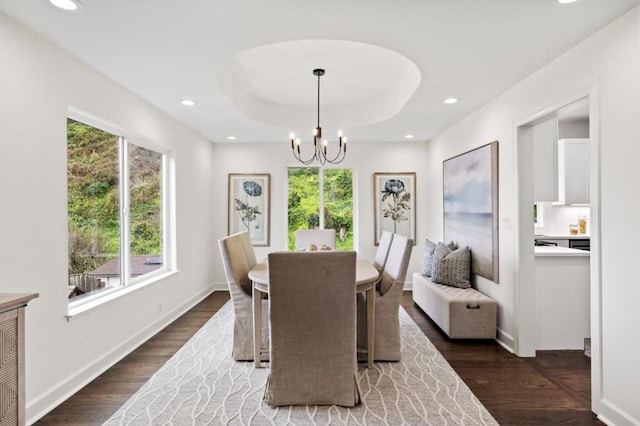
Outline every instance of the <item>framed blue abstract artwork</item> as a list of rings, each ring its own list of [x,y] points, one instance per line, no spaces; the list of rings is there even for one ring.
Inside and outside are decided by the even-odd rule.
[[[454,241],[458,247],[468,246],[471,250],[472,273],[482,276],[497,283],[499,282],[498,245],[498,141],[490,143],[446,160],[443,163],[443,181],[444,241]]]

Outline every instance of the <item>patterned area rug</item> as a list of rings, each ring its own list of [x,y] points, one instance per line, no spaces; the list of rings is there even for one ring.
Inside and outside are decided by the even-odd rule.
[[[334,425],[494,425],[498,424],[402,308],[400,312],[402,347],[402,361],[376,363],[374,369],[366,369],[362,363],[358,366],[362,404],[353,408],[330,406],[301,406],[272,408],[264,403],[263,396],[269,368],[254,369],[252,362],[236,362],[231,359],[231,347],[233,315],[232,304],[228,302],[137,392],[107,421],[105,425]]]

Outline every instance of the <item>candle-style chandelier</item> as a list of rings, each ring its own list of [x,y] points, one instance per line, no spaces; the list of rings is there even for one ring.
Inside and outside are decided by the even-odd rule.
[[[336,156],[332,158],[327,157],[327,149],[328,143],[326,139],[322,141],[322,130],[320,126],[320,77],[325,74],[325,69],[313,69],[313,75],[317,76],[318,81],[317,110],[317,125],[313,132],[313,137],[314,151],[312,156],[306,160],[302,158],[301,151],[301,140],[292,133],[290,135],[292,152],[295,158],[304,165],[308,165],[317,160],[322,166],[326,163],[337,164],[343,161],[346,156],[347,138],[343,136],[341,131],[338,132],[338,150]]]

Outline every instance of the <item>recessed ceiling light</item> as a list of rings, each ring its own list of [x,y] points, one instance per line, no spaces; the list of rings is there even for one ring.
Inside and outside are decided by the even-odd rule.
[[[405,138],[408,139],[413,139],[414,137],[414,135],[412,134],[409,134],[405,135]]]
[[[453,104],[458,102],[460,100],[457,98],[452,97],[445,99],[443,102],[446,104]]]
[[[74,11],[79,9],[83,6],[82,5],[78,0],[49,0],[50,3],[55,6],[61,9],[63,9],[69,11]]]
[[[236,136],[231,135],[226,137],[228,138],[226,139],[231,140],[235,140],[237,139]]]
[[[558,0],[556,1],[560,4],[568,4],[578,1],[576,0]]]
[[[192,100],[188,99],[185,99],[181,101],[182,105],[189,106],[194,106],[195,104],[196,103]]]

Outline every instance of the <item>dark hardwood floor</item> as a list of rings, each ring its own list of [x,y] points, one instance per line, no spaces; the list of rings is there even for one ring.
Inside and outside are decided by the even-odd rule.
[[[402,306],[498,422],[503,425],[603,425],[590,410],[590,358],[586,357],[582,351],[538,351],[536,358],[520,358],[510,353],[494,341],[476,340],[451,340],[413,303],[410,292],[404,292]]]
[[[501,425],[582,425],[601,424],[590,411],[590,360],[580,351],[541,351],[536,358],[519,358],[504,349],[494,341],[455,341],[448,339],[432,321],[413,303],[410,292],[404,292],[402,303],[404,308],[474,393]],[[36,425],[98,425],[105,421],[211,317],[229,298],[228,292],[215,292],[159,333],[40,420]]]

